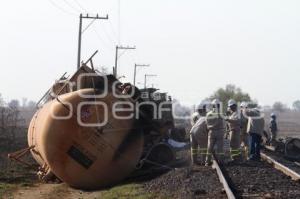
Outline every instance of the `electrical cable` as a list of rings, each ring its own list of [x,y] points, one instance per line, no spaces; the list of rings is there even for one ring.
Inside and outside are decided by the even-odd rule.
[[[69,1],[65,0],[63,0],[68,6],[77,12],[81,13],[79,12],[81,12],[80,9],[79,9],[72,5]]]
[[[62,7],[61,7],[56,3],[52,0],[48,0],[52,5],[58,9],[66,14],[74,16],[78,16],[76,15],[78,14],[68,11]]]
[[[108,20],[110,27],[111,30],[114,36],[116,41],[118,41],[118,36],[115,30],[111,21],[109,20]]]
[[[102,25],[102,29],[107,39],[114,45],[118,44],[116,43],[118,42],[114,41],[113,40],[109,35],[105,27],[103,26]]]
[[[104,41],[104,40],[97,30],[98,29],[94,28],[94,31],[99,39],[104,45],[110,49],[113,49],[107,46],[109,45]],[[112,38],[109,35],[106,30],[106,28],[103,28],[104,33],[107,38],[112,45],[114,45],[118,42],[114,42]],[[88,13],[89,11],[83,6],[82,5],[78,0],[73,0],[77,5],[79,7],[83,10]],[[110,28],[115,36],[116,36],[116,32],[114,31],[113,26],[109,20],[108,20],[110,24]],[[86,31],[93,23],[96,20],[93,20],[82,32],[82,33]],[[114,39],[117,41],[117,38]],[[63,0],[65,1],[67,0]]]
[[[74,1],[77,5],[79,7],[84,11],[87,13],[89,12],[80,4],[78,0],[74,0]]]
[[[97,30],[98,29],[93,28],[94,31],[97,37],[101,42],[101,43],[105,45],[106,48],[113,50],[114,48],[105,42],[104,41],[104,40],[100,34]]]

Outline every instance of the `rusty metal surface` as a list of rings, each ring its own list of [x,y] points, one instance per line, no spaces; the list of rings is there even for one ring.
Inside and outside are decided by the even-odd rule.
[[[83,127],[78,124],[76,114],[77,109],[75,108],[74,113],[71,118],[62,120],[52,118],[51,112],[55,115],[60,117],[69,115],[70,110],[64,106],[71,103],[74,108],[77,107],[79,103],[85,101],[86,99],[79,97],[79,93],[84,94],[94,94],[94,89],[83,89],[78,91],[59,96],[59,100],[53,100],[44,105],[33,119],[28,135],[29,144],[35,144],[33,155],[39,164],[44,168],[45,172],[52,171],[55,175],[68,184],[74,187],[85,189],[93,189],[109,185],[117,182],[128,176],[130,172],[134,170],[135,166],[138,162],[142,151],[143,144],[143,140],[141,136],[136,139],[131,141],[121,152],[118,149],[132,129],[133,125],[133,120],[120,120],[114,119],[108,112],[109,123],[103,128],[99,129],[91,127]],[[91,105],[86,107],[89,113],[84,119],[88,123],[93,123],[104,120],[102,111],[103,107]],[[97,100],[110,105],[117,100],[111,94],[106,97]]]

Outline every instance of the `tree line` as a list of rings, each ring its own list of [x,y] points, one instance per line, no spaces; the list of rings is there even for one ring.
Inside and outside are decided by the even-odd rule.
[[[231,99],[233,99],[238,102],[246,101],[247,102],[252,102],[252,104],[257,105],[258,105],[258,101],[254,99],[251,98],[250,94],[246,93],[247,92],[242,91],[242,89],[232,84],[229,84],[224,87],[226,88],[220,88],[213,93],[208,99],[211,100],[217,98],[223,103],[224,107],[224,112],[226,108],[226,103]],[[300,111],[300,100],[296,100],[292,105],[292,109],[290,108],[285,104],[279,101],[275,102],[273,105],[269,106],[261,107],[275,112],[296,111]]]
[[[2,97],[0,93],[0,145],[3,147],[2,150],[9,150],[13,149],[15,145],[19,145],[18,142],[23,143],[24,141],[17,138],[23,137],[22,138],[26,137],[26,133],[28,126],[30,120],[34,113],[36,109],[35,102],[29,101],[24,97],[21,104],[19,100],[14,99],[6,102]]]

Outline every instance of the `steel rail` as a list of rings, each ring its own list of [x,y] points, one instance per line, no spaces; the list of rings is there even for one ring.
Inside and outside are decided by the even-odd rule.
[[[216,170],[217,172],[218,177],[223,186],[225,191],[228,198],[229,199],[234,199],[236,198],[231,189],[221,169],[217,161],[215,160],[213,160],[213,163],[212,168]]]
[[[297,173],[289,168],[278,162],[269,156],[262,152],[261,153],[261,158],[267,162],[271,164],[272,164],[275,169],[279,170],[285,174],[289,176],[294,180],[299,180],[300,178],[300,174]]]

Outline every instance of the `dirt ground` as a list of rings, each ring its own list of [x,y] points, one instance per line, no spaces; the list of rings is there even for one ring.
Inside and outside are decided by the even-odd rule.
[[[131,198],[147,199],[166,198],[212,198],[226,198],[225,192],[224,192],[215,172],[212,168],[202,167],[195,167],[190,170],[186,168],[179,168],[159,175],[154,178],[148,178],[147,176],[143,179],[139,178],[138,180],[129,181],[111,188],[103,190],[90,192],[86,191],[78,190],[71,188],[65,184],[52,184],[34,183],[27,186],[18,187],[6,193],[3,198],[6,199],[34,199],[38,198],[43,199],[55,199],[59,198],[68,199],[90,199]]]
[[[74,189],[65,184],[48,184],[36,183],[38,184],[31,185],[24,187],[19,187],[12,190],[6,193],[2,198],[5,199],[65,199],[105,199],[134,198],[145,199],[168,198],[161,195],[145,193],[141,185],[132,183],[133,184],[125,184],[113,187],[108,189],[96,191],[85,191]]]
[[[177,165],[178,167],[171,170],[167,169],[162,170],[156,168],[136,173],[135,177],[128,178],[122,183],[111,188],[97,191],[83,191],[74,189],[63,183],[61,184],[46,184],[38,182],[35,177],[30,181],[28,181],[25,185],[22,180],[18,181],[7,181],[7,183],[14,183],[14,187],[7,189],[2,198],[7,199],[57,199],[90,199],[133,198],[143,199],[172,198],[226,198],[226,195],[219,181],[215,171],[210,167],[196,166],[189,168],[186,162]]]
[[[69,199],[73,199],[77,198],[78,199],[82,198],[91,199],[99,198],[101,195],[100,191],[98,192],[85,192],[78,190],[73,189],[64,184],[34,184],[36,185],[20,188],[16,190],[6,194],[4,197],[6,199],[33,199],[37,198],[46,199],[53,199],[60,198]]]

